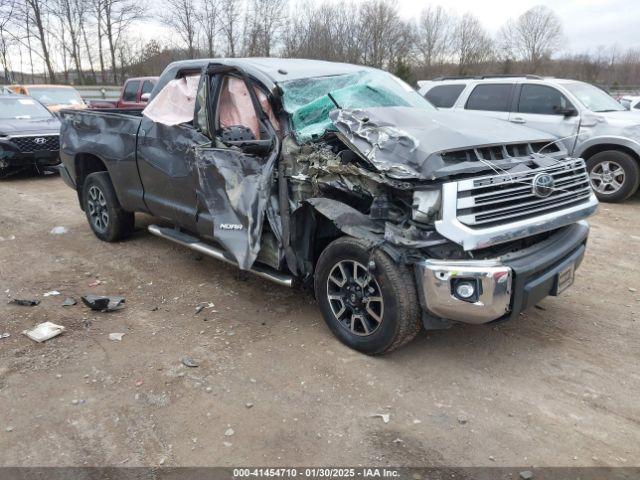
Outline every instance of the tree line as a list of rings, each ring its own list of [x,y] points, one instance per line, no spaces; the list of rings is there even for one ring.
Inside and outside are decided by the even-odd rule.
[[[568,54],[561,51],[565,38],[561,21],[551,9],[539,5],[506,22],[493,36],[471,12],[457,16],[441,6],[427,5],[414,19],[403,19],[394,0],[381,0],[312,2],[303,0],[79,0],[0,0],[0,57],[6,82],[41,81],[81,84],[120,84],[126,76],[158,74],[168,62],[179,59],[203,57],[272,56],[310,58],[361,64],[389,70],[410,81],[444,75],[511,74],[537,74],[570,77],[608,86],[640,85],[640,49],[604,46],[592,51]],[[161,22],[171,34],[169,39],[142,40],[135,29],[144,22]]]

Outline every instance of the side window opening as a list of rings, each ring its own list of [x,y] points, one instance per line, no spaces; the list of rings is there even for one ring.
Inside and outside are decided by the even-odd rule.
[[[140,85],[140,81],[131,81],[126,83],[123,94],[123,101],[130,102],[135,102],[138,89]]]
[[[451,85],[439,85],[434,87],[425,94],[425,98],[435,106],[439,108],[452,108],[460,95],[466,87],[466,84],[453,84]]]
[[[261,130],[257,113],[255,109],[248,90],[244,80],[231,75],[227,75],[222,79],[216,112],[217,120],[217,124],[222,133],[227,132],[235,138],[240,135],[245,136],[251,136],[254,138],[242,138],[242,140],[261,139]],[[233,134],[230,130],[234,130]]]
[[[154,83],[149,80],[145,80],[143,83],[141,93],[141,95],[147,93],[151,93],[154,87]]]
[[[509,105],[513,84],[502,83],[498,84],[480,84],[476,86],[467,101],[465,108],[469,110],[496,111],[501,112],[505,112],[509,111]]]
[[[545,85],[529,84],[523,84],[518,103],[518,112],[522,113],[539,114],[553,115],[558,113],[557,109],[565,109],[573,107],[563,94],[556,89]]]

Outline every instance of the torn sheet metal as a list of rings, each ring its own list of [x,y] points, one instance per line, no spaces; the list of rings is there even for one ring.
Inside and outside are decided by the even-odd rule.
[[[200,79],[200,75],[192,75],[171,80],[162,89],[149,103],[143,111],[143,115],[155,122],[171,126],[193,121],[197,91]]]
[[[524,137],[529,142],[540,142],[549,141],[548,134],[499,120],[486,118],[480,124],[475,117],[466,117],[458,113],[439,112],[436,116],[430,110],[407,107],[385,107],[365,109],[334,109],[329,116],[345,142],[378,170],[394,178],[403,179],[414,178],[432,180],[448,176],[482,171],[490,168],[485,163],[475,160],[462,161],[458,159],[449,160],[439,152],[493,145],[521,143]],[[492,162],[501,168],[509,169],[524,162],[527,158],[508,158]]]
[[[271,182],[278,149],[274,149],[267,159],[247,154],[236,149],[195,148],[195,161],[198,177],[198,196],[203,199],[214,222],[213,236],[225,249],[242,270],[250,270],[259,252],[263,225],[267,203],[271,193]]]
[[[382,243],[383,239],[384,228],[381,223],[373,221],[370,217],[351,207],[339,201],[327,198],[311,198],[305,201],[314,207],[316,211],[331,221],[342,232],[353,237],[362,239],[370,242],[371,246]]]

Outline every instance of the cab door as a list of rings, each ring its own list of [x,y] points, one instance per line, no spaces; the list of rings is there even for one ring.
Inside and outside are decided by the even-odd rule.
[[[238,264],[241,269],[249,269],[259,254],[263,226],[271,190],[273,170],[279,150],[279,139],[259,101],[253,83],[240,70],[220,65],[212,65],[208,70],[210,86],[209,117],[209,126],[213,140],[211,145],[196,148],[195,157],[197,176],[198,216],[198,231],[201,235],[214,238],[224,249],[229,258]]]
[[[556,88],[551,86],[533,83],[523,83],[518,86],[517,99],[515,106],[509,117],[510,122],[522,125],[542,131],[547,132],[552,136],[559,137],[567,150],[571,153],[575,144],[580,122],[578,111],[565,95]]]
[[[210,141],[208,137],[197,129],[193,121],[172,125],[156,122],[144,115],[138,131],[137,150],[138,169],[144,189],[144,201],[151,214],[167,219],[176,225],[191,231],[196,231],[197,200],[196,191],[196,173],[194,167],[194,152],[196,146]],[[167,98],[167,104],[183,101],[183,98]],[[197,85],[198,77],[190,80]],[[182,77],[185,82],[190,81]]]

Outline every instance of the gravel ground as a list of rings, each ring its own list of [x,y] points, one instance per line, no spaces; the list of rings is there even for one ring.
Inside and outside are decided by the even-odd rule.
[[[497,326],[459,326],[446,331],[423,333],[407,347],[382,358],[370,358],[343,347],[328,331],[310,294],[285,288],[254,277],[242,280],[232,268],[145,233],[151,217],[138,216],[139,231],[126,243],[106,244],[93,237],[73,192],[57,176],[21,177],[0,182],[0,296],[0,332],[11,335],[0,340],[0,465],[217,465],[574,466],[634,466],[640,458],[639,300],[640,198],[619,205],[603,205],[593,220],[588,253],[572,288],[561,297],[548,298],[517,320]],[[90,293],[126,296],[126,308],[112,313],[92,312],[83,305],[62,307],[63,299]],[[20,333],[45,320],[66,326],[65,333],[39,345]],[[29,307],[6,304],[12,297],[40,299],[39,306]],[[187,368],[181,361],[186,355],[200,366]],[[195,306],[203,301],[212,303],[196,315]],[[55,226],[66,226],[66,234],[49,233]],[[125,333],[121,341],[109,340],[109,333]],[[53,289],[62,295],[43,296]]]

